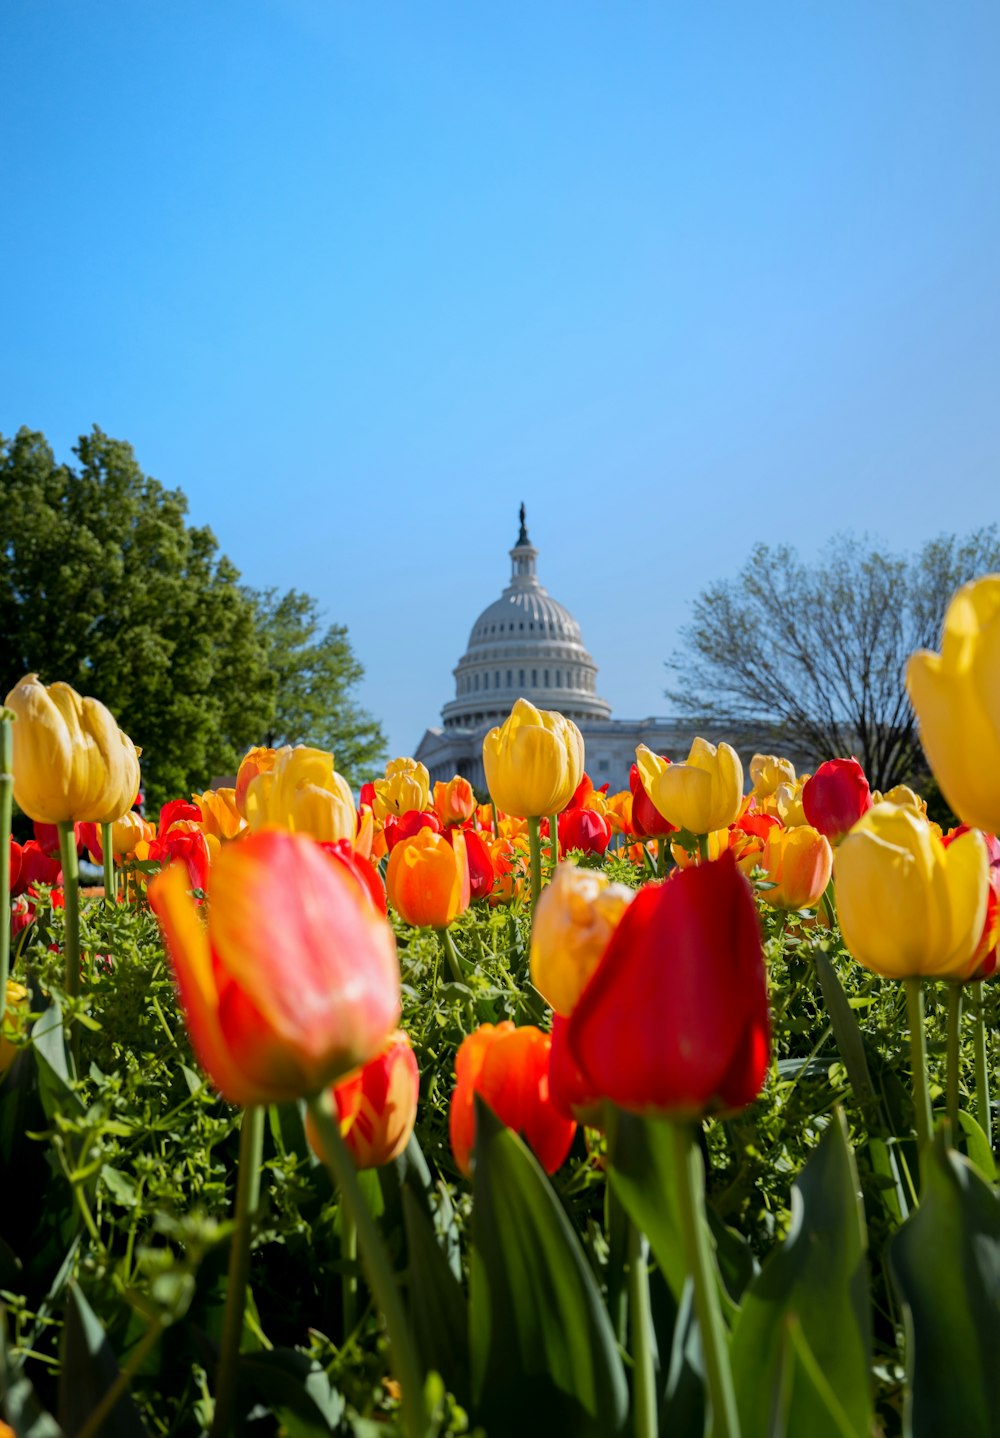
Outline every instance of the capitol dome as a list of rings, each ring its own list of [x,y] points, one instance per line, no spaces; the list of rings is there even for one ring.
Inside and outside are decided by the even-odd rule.
[[[520,532],[511,554],[512,568],[511,581],[500,597],[480,614],[472,627],[466,651],[455,667],[456,697],[442,708],[444,729],[473,729],[482,724],[503,722],[520,696],[541,708],[557,710],[577,723],[609,720],[610,705],[596,693],[596,665],[585,647],[579,626],[568,610],[549,595],[536,576],[537,550],[532,546],[525,525],[525,512],[522,504]]]

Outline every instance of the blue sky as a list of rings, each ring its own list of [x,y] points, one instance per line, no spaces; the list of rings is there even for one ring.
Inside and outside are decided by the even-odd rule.
[[[0,231],[0,430],[43,429],[62,459],[92,423],[132,443],[146,471],[188,493],[192,520],[209,525],[250,584],[308,590],[349,633],[368,674],[360,696],[385,722],[393,752],[410,752],[452,692],[452,672],[476,615],[505,585],[523,498],[544,584],[577,615],[617,716],[664,713],[665,668],[694,596],[711,580],[735,575],[756,540],[792,542],[809,555],[837,528],[877,534],[901,548],[995,520],[1000,439],[1000,7],[905,0],[828,4],[506,3],[502,6],[321,0],[7,0],[0,23],[0,157],[5,215]]]

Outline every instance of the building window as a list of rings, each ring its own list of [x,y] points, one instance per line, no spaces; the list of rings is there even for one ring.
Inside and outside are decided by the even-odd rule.
[[[532,669],[531,673],[531,677],[532,687],[537,687],[537,670]]]
[[[479,677],[478,673],[476,673],[473,680],[474,688],[477,692],[479,688]]]
[[[609,762],[607,758],[598,760],[598,771],[601,773],[607,773],[609,770]]]
[[[522,668],[519,672],[519,683],[523,688],[525,681],[525,672]]]
[[[561,671],[556,670],[555,679],[556,687],[562,687],[562,678]]]
[[[545,668],[543,675],[544,687],[548,688],[549,684],[549,670]]]
[[[500,672],[496,670],[495,675],[495,688],[498,689],[501,687],[501,679]]]
[[[524,629],[524,623],[522,620],[519,625],[520,630],[523,631]]]
[[[484,689],[488,689],[489,685],[489,677],[488,672],[485,672],[483,676],[483,685]]]

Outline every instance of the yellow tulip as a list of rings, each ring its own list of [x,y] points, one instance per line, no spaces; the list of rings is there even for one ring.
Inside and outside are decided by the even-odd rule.
[[[807,821],[804,810],[802,796],[805,785],[812,776],[808,773],[800,776],[790,783],[780,783],[772,796],[771,801],[782,824],[787,828],[805,825]]]
[[[963,980],[975,954],[985,924],[989,883],[987,851],[981,834],[970,830],[946,848],[926,821],[911,809],[883,803],[871,807],[840,842],[834,861],[835,894],[841,931],[848,949],[863,966],[892,979],[928,976]]]
[[[334,841],[344,838],[354,840],[357,824],[357,818],[352,792],[346,780],[334,770],[332,753],[304,746],[285,746],[277,750],[273,770],[260,772],[251,780],[246,792],[245,807],[250,830],[256,831],[264,827],[276,827],[311,835],[323,841]]]
[[[953,598],[945,615],[941,655],[922,650],[910,657],[906,677],[908,691],[918,718],[921,742],[933,772],[950,807],[967,824],[995,834],[1000,828],[1000,575],[990,575],[962,586]]]
[[[754,796],[759,799],[771,798],[780,784],[794,784],[796,777],[794,765],[789,760],[773,755],[755,754],[751,760],[749,770]]]
[[[531,936],[530,965],[532,982],[554,1010],[565,1017],[569,1015],[597,965],[611,936],[635,893],[625,885],[611,882],[602,874],[566,862],[558,865],[553,881],[540,895],[535,911]]]
[[[726,743],[715,746],[699,737],[693,741],[687,760],[683,763],[669,763],[643,745],[637,747],[636,758],[641,780],[650,800],[661,815],[678,828],[699,835],[728,827],[739,815],[743,799],[743,768],[736,751]]]
[[[428,771],[424,765],[409,757],[392,759],[387,765],[384,779],[374,781],[375,797],[374,813],[376,818],[384,820],[387,814],[401,815],[412,810],[423,811],[430,806],[430,781]]]
[[[112,852],[117,859],[133,854],[139,841],[150,842],[155,836],[155,828],[133,809],[112,824]]]
[[[6,985],[5,1009],[2,1027],[0,1031],[0,1074],[4,1073],[10,1066],[16,1056],[20,1044],[25,1040],[30,1009],[30,998],[28,989],[13,979],[8,979]]]
[[[528,701],[522,698],[517,700],[510,715],[503,725],[489,731],[483,740],[483,760],[487,785],[495,805],[505,813],[524,818],[555,814],[565,808],[581,780],[584,767],[584,741],[577,726],[558,712],[538,710]]]
[[[221,788],[215,791],[209,790],[199,795],[192,795],[193,801],[201,811],[203,832],[220,840],[230,840],[239,836],[248,826],[237,806],[235,788]]]
[[[82,697],[70,686],[60,682],[47,687],[29,673],[9,693],[5,702],[18,718],[13,727],[14,798],[29,818],[41,823],[114,822],[130,809],[140,787],[139,753],[129,737],[122,732],[108,709],[96,699]]]

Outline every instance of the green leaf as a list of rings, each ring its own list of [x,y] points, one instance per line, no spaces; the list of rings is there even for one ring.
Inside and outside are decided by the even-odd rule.
[[[982,1177],[991,1182],[997,1178],[996,1165],[990,1141],[974,1116],[963,1110],[959,1112],[959,1124],[966,1138],[966,1149],[968,1158],[979,1171]]]
[[[779,1386],[779,1405],[769,1432],[769,1438],[796,1438],[800,1435],[807,1435],[811,1438],[855,1438],[855,1433],[806,1340],[797,1317],[790,1313],[784,1318]]]
[[[477,1097],[472,1266],[470,1280],[470,1338],[473,1384],[479,1417],[490,1432],[519,1434],[519,1438],[547,1438],[557,1432],[581,1438],[609,1438],[624,1428],[628,1402],[625,1375],[608,1315],[582,1247],[539,1164],[518,1137],[500,1123]]]
[[[870,1310],[867,1283],[865,1226],[857,1176],[843,1116],[839,1109],[792,1189],[792,1223],[784,1243],[774,1251],[747,1292],[733,1335],[731,1356],[743,1438],[770,1438],[781,1410],[790,1384],[793,1397],[797,1387],[816,1388],[805,1353],[830,1386],[831,1422],[840,1423],[844,1432],[866,1438],[872,1427]],[[789,1352],[789,1324],[802,1334]],[[788,1434],[813,1433],[811,1427],[787,1427]]]
[[[687,1269],[670,1132],[667,1124],[634,1116],[607,1105],[608,1127],[609,1181],[616,1195],[634,1223],[647,1236],[657,1262],[677,1301],[681,1298],[687,1276]]]
[[[961,1434],[963,1438],[987,1438],[1000,1430],[1000,1199],[967,1159],[947,1147],[940,1128],[922,1163],[923,1186],[920,1206],[890,1243],[890,1265],[905,1308],[909,1394],[905,1433],[913,1438],[938,1438],[942,1434]]]
[[[79,1430],[119,1375],[118,1362],[101,1324],[76,1284],[70,1284],[62,1345],[58,1405],[59,1422],[70,1438]],[[146,1430],[129,1395],[125,1391],[114,1405],[101,1426],[102,1438],[147,1438]]]
[[[343,1396],[331,1384],[328,1376],[318,1362],[293,1349],[276,1349],[242,1356],[239,1361],[238,1382],[244,1401],[255,1395],[279,1421],[288,1438],[326,1438],[344,1415],[345,1403]]]
[[[41,1405],[29,1380],[22,1375],[5,1388],[0,1413],[13,1428],[17,1438],[65,1438],[64,1431],[52,1416]]]
[[[410,1276],[409,1295],[413,1331],[425,1371],[437,1370],[463,1406],[470,1401],[468,1317],[466,1301],[460,1281],[453,1271],[445,1251],[435,1234],[433,1223],[420,1199],[416,1197],[410,1182],[402,1185],[402,1205],[406,1234]]]

